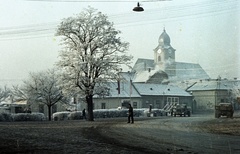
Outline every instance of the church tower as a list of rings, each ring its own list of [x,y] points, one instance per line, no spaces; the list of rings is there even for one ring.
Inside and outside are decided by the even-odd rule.
[[[168,34],[167,35],[165,28],[159,38],[158,42],[158,46],[154,49],[154,57],[155,69],[159,69],[162,70],[168,74],[168,76],[176,76],[176,72],[175,57],[175,51],[176,51],[170,44],[170,38]]]

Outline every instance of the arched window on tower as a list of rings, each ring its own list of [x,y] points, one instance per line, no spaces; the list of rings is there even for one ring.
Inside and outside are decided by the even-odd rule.
[[[162,61],[161,60],[161,56],[158,56],[158,62]]]

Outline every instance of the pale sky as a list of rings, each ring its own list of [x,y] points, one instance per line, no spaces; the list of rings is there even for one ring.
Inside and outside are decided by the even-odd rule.
[[[79,13],[89,6],[94,7],[108,16],[110,21],[114,22],[116,28],[122,32],[121,36],[123,40],[130,43],[129,54],[134,56],[133,65],[138,58],[153,59],[154,54],[153,50],[158,44],[158,39],[162,32],[164,27],[170,37],[172,47],[176,49],[176,61],[180,62],[199,63],[211,78],[215,78],[219,75],[223,78],[227,78],[231,79],[235,77],[240,78],[239,60],[240,56],[240,1],[236,0],[183,0],[161,1],[140,1],[140,3],[145,10],[144,12],[133,12],[132,9],[137,5],[137,1],[133,0],[90,0],[83,2],[83,0],[1,0],[0,5],[0,86],[15,84],[19,84],[24,79],[28,77],[29,72],[35,72],[45,70],[52,68],[58,59],[58,53],[61,48],[59,38],[55,36],[56,28],[62,19],[72,16]]]

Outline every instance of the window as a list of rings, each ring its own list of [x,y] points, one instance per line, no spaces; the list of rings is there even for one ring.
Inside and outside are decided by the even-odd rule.
[[[23,113],[23,108],[20,106],[16,107],[15,108],[15,113]]]
[[[179,97],[169,97],[167,98],[168,102],[168,103],[172,104],[175,103],[173,104],[178,104],[179,102]]]
[[[133,108],[137,108],[137,102],[133,102]]]
[[[128,108],[129,106],[130,100],[123,100],[122,105],[122,107]]]
[[[160,100],[156,100],[156,108],[160,108]]]
[[[179,103],[179,99],[180,98],[176,97],[174,98],[174,102]]]
[[[106,109],[106,103],[102,103],[101,105],[101,109]]]

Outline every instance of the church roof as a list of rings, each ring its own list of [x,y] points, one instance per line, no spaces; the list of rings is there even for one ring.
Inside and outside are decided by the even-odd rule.
[[[176,62],[175,62],[170,65],[175,65],[176,67],[176,76],[170,76],[168,77],[172,80],[180,80],[197,79],[208,79],[210,78],[208,75],[199,64],[194,63]],[[155,70],[154,64],[154,60],[146,59],[138,59],[135,64],[133,68],[133,69],[136,73],[136,81],[134,82],[143,82],[148,80],[150,75],[152,75],[151,76],[160,71],[161,70]],[[151,68],[151,72],[149,74],[148,68]],[[167,74],[167,69],[166,72]],[[171,66],[170,67],[171,69]]]
[[[133,79],[133,82],[145,83],[146,82],[151,83],[149,82],[154,83],[162,83],[163,80],[168,78],[168,76],[164,71],[160,70],[152,69],[154,70],[150,69],[152,70],[145,70],[136,72],[136,73]]]
[[[148,59],[138,58],[133,68],[134,71],[140,71],[141,69],[141,71],[145,70],[145,71],[149,69],[149,68],[153,69],[154,67],[154,60],[150,59]]]
[[[176,75],[178,78],[185,79],[209,79],[210,77],[208,75],[199,64],[193,63],[177,62],[175,62],[176,66]]]

